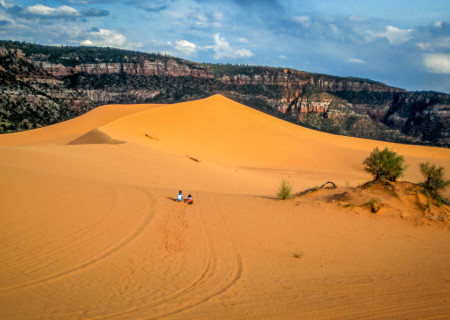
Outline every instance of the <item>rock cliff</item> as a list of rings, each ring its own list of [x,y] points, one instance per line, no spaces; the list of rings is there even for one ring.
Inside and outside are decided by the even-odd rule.
[[[284,68],[214,64],[201,64],[163,55],[142,53],[108,48],[74,47],[53,47],[7,41],[0,41],[0,132],[50,124],[76,116],[101,104],[114,103],[140,103],[157,102],[168,103],[197,99],[219,93],[245,104],[289,121],[316,129],[339,134],[391,141],[450,146],[449,95],[431,92],[409,92],[367,79],[347,78],[311,73]]]
[[[63,81],[49,74],[40,68],[36,68],[20,49],[0,47],[0,133],[19,130],[20,129],[28,129],[59,122],[82,114],[96,106],[95,103],[89,99],[83,94],[75,90],[68,88]]]
[[[130,75],[148,76],[157,75],[168,75],[176,77],[182,76],[186,76],[210,78],[214,78],[214,75],[206,70],[198,69],[191,69],[188,65],[178,63],[172,59],[168,59],[164,61],[152,61],[146,60],[139,62],[107,63],[96,63],[80,64],[72,67],[39,60],[31,60],[34,66],[43,70],[51,74],[56,77],[61,77],[70,76],[81,73],[92,75],[113,74],[124,73]]]

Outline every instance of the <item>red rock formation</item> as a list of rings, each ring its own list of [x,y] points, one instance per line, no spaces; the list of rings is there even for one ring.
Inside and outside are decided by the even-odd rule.
[[[209,71],[203,68],[191,69],[188,65],[180,63],[172,59],[168,59],[167,61],[157,60],[159,61],[153,61],[145,60],[141,62],[106,63],[86,64],[80,64],[73,67],[37,60],[32,61],[35,66],[44,70],[57,77],[69,76],[79,73],[96,74],[94,75],[119,73],[123,72],[127,74],[148,76],[155,75],[186,76],[191,76],[205,78],[214,78],[214,75]]]

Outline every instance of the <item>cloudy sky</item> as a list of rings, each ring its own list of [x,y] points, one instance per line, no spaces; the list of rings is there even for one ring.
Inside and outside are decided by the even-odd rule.
[[[0,39],[31,42],[40,44],[63,45],[108,46],[146,52],[161,52],[199,62],[230,63],[289,67],[300,70],[343,76],[351,76],[371,79],[409,90],[432,90],[450,93],[450,0],[220,0],[93,0],[40,0],[36,1],[0,0]]]

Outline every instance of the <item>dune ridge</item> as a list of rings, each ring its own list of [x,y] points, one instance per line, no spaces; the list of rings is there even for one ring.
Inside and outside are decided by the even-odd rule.
[[[298,319],[445,319],[450,313],[450,248],[448,224],[422,215],[411,202],[408,189],[397,198],[389,192],[368,190],[369,197],[380,197],[385,207],[376,215],[364,206],[345,207],[345,201],[335,201],[334,194],[348,193],[347,203],[362,201],[360,192],[353,188],[371,179],[362,167],[362,161],[376,146],[389,148],[404,156],[409,166],[402,179],[417,183],[422,180],[417,164],[430,161],[450,170],[450,149],[395,144],[331,135],[296,126],[216,95],[203,100],[167,105],[113,105],[100,107],[78,118],[45,128],[0,136],[0,301],[0,319]],[[275,194],[283,179],[290,180],[296,192],[331,180],[338,184],[338,189],[309,194],[291,200],[277,201]],[[173,201],[179,189],[194,196],[194,206]]]

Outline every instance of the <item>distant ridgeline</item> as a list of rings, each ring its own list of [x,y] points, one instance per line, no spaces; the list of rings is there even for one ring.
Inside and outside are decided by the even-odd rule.
[[[172,103],[200,99],[218,93],[251,107],[297,124],[329,133],[388,141],[450,147],[450,95],[436,92],[410,92],[366,79],[346,78],[273,67],[213,64],[197,63],[168,56],[108,48],[47,46],[9,41],[0,41],[0,133],[9,132],[52,124],[78,116],[100,105],[120,103]]]

